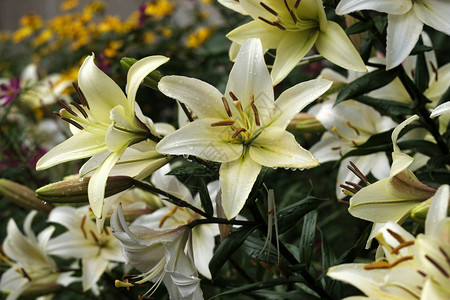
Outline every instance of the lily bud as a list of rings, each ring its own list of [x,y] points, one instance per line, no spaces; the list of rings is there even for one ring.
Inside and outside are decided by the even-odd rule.
[[[48,283],[36,283],[31,285],[22,292],[21,296],[25,298],[34,299],[39,297],[42,296],[54,293],[62,289],[63,285],[54,282],[50,282]]]
[[[36,190],[36,195],[39,199],[50,202],[59,203],[88,203],[88,186],[90,177],[88,177],[83,179],[73,178],[61,181],[44,186]],[[110,176],[107,180],[105,191],[105,197],[111,196],[128,189],[133,186],[133,178],[126,176]]]
[[[149,74],[147,75],[142,83],[146,86],[151,88],[155,90],[158,90],[158,83],[163,76],[159,71],[155,70]],[[120,61],[122,67],[127,71],[131,68],[132,65],[138,61],[136,58],[123,57]]]
[[[412,208],[410,212],[411,214],[411,218],[416,222],[422,225],[426,224],[425,223],[426,217],[431,204],[432,198],[429,199],[419,204],[413,208]]]
[[[321,132],[325,131],[325,129],[322,124],[318,119],[316,119],[314,115],[312,115],[305,113],[299,113],[292,119],[287,128],[288,131],[302,133],[307,132],[311,133],[312,132]]]
[[[32,210],[36,210],[44,212],[48,212],[51,211],[52,207],[51,205],[42,202],[42,200],[38,199],[33,191],[27,187],[12,181],[5,179],[0,179],[0,193],[10,200],[14,203],[28,209]]]

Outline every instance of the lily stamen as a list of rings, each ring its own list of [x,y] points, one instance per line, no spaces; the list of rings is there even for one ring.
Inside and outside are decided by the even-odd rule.
[[[449,273],[445,270],[445,268],[441,266],[438,262],[433,259],[428,255],[425,255],[425,258],[437,268],[446,278],[450,278],[450,277]]]
[[[60,113],[54,112],[56,115],[60,116],[61,119],[73,125],[79,129],[82,130],[84,129],[84,127],[78,123],[71,119],[66,117],[61,116]]]
[[[85,239],[87,239],[87,234],[84,227],[86,219],[86,217],[88,216],[84,215],[80,223],[80,228],[82,232]]]
[[[73,82],[72,84],[79,98],[79,99],[83,106],[88,107],[86,108],[90,109],[89,105],[84,94],[81,89],[78,85],[77,83]]]
[[[353,187],[354,188],[359,191],[360,190],[363,188],[361,185],[348,181],[345,181],[344,183],[349,185]]]
[[[358,129],[349,122],[351,121],[347,121],[346,124],[346,125],[355,131],[358,136],[360,135],[360,133]]]
[[[446,259],[446,261],[449,267],[450,267],[450,258],[449,256],[444,250],[441,246],[439,246],[439,250],[441,253]]]
[[[397,233],[388,228],[387,231],[392,237],[393,237],[401,244],[405,243],[406,241]],[[393,251],[390,252],[393,253]]]
[[[176,211],[179,207],[178,206],[174,206],[164,217],[162,217],[158,226],[160,227],[158,228],[162,228],[162,227],[167,219],[171,217]]]
[[[16,270],[21,273],[23,277],[30,281],[31,283],[32,279],[29,275],[25,270],[24,268],[21,268]]]
[[[90,233],[93,238],[94,239],[96,244],[100,243],[99,242],[99,239],[98,238],[92,230],[90,230]]]
[[[438,79],[438,70],[435,65],[434,65],[432,61],[429,61],[430,65],[435,76],[435,80],[437,83]]]
[[[88,117],[88,115],[81,105],[76,102],[72,101],[69,103],[76,107],[83,116],[87,119]]]
[[[349,165],[347,165],[347,168],[353,173],[363,182],[367,185],[366,186],[370,185],[370,183],[363,173],[360,171],[352,161],[351,162],[350,160]]]
[[[67,111],[71,114],[75,116],[78,116],[78,114],[71,109],[70,106],[69,106],[63,102],[59,100],[56,100],[57,104]]]
[[[269,21],[266,19],[260,16],[257,18],[264,22],[270,25],[277,27],[282,30],[286,30],[286,28],[280,24],[279,25],[280,20],[278,18],[274,21],[273,22]]]
[[[342,184],[340,184],[340,187],[344,189],[342,191],[345,195],[352,196],[358,192],[359,191],[349,186]]]
[[[235,137],[242,132],[246,132],[247,130],[245,128],[239,127],[237,128],[236,128],[232,135],[232,138],[236,138]]]
[[[259,4],[266,10],[270,13],[274,15],[274,16],[278,16],[277,12],[275,11],[267,5],[265,3],[261,2]]]
[[[231,120],[224,120],[220,121],[213,123],[209,124],[213,127],[224,126],[229,126],[234,125],[235,121]]]
[[[366,265],[364,267],[365,270],[382,269],[390,269],[401,263],[405,261],[412,260],[413,258],[413,256],[406,256],[402,257],[390,264],[388,262],[384,261],[376,261]]]
[[[222,97],[222,101],[225,108],[226,112],[228,116],[228,117],[232,117],[232,113],[229,106],[227,99],[224,97]]]
[[[412,241],[407,241],[402,243],[396,247],[392,250],[392,254],[398,254],[399,250],[404,249],[402,248],[408,247],[412,245],[414,245],[414,240],[410,240]]]
[[[260,121],[259,114],[257,108],[254,103],[254,96],[255,95],[251,94],[251,100],[250,104],[254,114],[255,122],[257,126],[260,126]]]
[[[302,0],[297,0],[294,6],[295,9],[297,9],[301,1]]]

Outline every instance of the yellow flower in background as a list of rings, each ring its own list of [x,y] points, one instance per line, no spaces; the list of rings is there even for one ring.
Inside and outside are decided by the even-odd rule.
[[[104,50],[104,54],[108,57],[110,58],[114,57],[118,57],[120,54],[121,53],[117,50],[120,49],[123,45],[123,41],[111,41],[108,45]]]
[[[13,33],[13,42],[18,43],[30,36],[38,29],[42,27],[43,22],[40,16],[33,14],[27,14],[20,19],[20,23],[21,27]]]
[[[162,29],[162,33],[164,37],[169,38],[172,36],[173,32],[173,30],[171,28],[167,27],[163,28]]]
[[[167,0],[160,0],[156,2],[148,4],[145,9],[145,14],[153,17],[157,19],[160,19],[172,13],[175,6],[175,3],[173,3]]]
[[[60,6],[61,11],[68,11],[79,6],[79,1],[77,0],[65,0]]]
[[[33,45],[36,47],[41,45],[51,40],[53,36],[53,33],[49,28],[45,29],[38,35],[38,37],[33,40]]]
[[[146,44],[150,44],[154,42],[156,37],[154,33],[150,32],[147,32],[143,34],[143,40]]]
[[[189,48],[197,48],[203,44],[211,35],[213,33],[213,29],[211,28],[205,27],[201,27],[187,37],[186,46]]]

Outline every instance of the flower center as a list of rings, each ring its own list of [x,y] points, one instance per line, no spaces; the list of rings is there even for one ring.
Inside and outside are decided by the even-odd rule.
[[[272,21],[261,16],[258,17],[258,19],[270,25],[278,28],[282,30],[292,31],[305,30],[319,27],[317,20],[309,19],[311,20],[305,20],[298,17],[297,10],[299,5],[301,1],[297,0],[295,2],[287,0],[283,0],[284,4],[283,8],[278,8],[278,11],[261,1],[260,6],[275,17]],[[288,1],[294,4],[289,5]]]
[[[250,106],[245,112],[241,102],[231,90],[229,94],[232,100],[233,105],[237,114],[233,115],[226,97],[222,97],[221,99],[228,117],[228,119],[216,122],[211,124],[212,127],[228,127],[225,132],[226,136],[225,138],[232,143],[248,144],[258,132],[257,127],[261,127],[261,122],[258,110],[254,102],[254,95],[250,94]]]

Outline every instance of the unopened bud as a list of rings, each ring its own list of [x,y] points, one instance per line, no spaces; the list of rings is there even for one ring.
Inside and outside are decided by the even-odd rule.
[[[320,121],[313,115],[305,113],[298,113],[292,120],[289,124],[287,128],[287,130],[291,132],[302,133],[309,132],[307,133],[316,132],[321,132],[325,131],[325,129]]]
[[[5,179],[0,179],[0,193],[17,205],[21,206],[30,210],[36,210],[44,212],[48,212],[51,211],[52,207],[51,205],[44,203],[36,197],[35,192],[27,187],[12,181]]]
[[[412,208],[410,212],[411,214],[411,218],[416,222],[422,225],[426,224],[425,223],[426,217],[431,204],[432,198],[431,198],[423,202]]]
[[[53,282],[49,282],[51,283],[38,283],[32,284],[25,289],[22,293],[21,296],[25,298],[32,299],[37,299],[38,297],[54,293],[62,289],[63,285]]]
[[[36,190],[36,195],[39,199],[50,202],[59,203],[88,203],[88,186],[90,177],[87,177],[82,180],[77,178],[68,179],[44,186]],[[128,189],[133,186],[133,178],[126,176],[110,176],[107,180],[105,191],[105,197],[111,196]]]
[[[155,70],[151,72],[151,73],[147,75],[142,83],[146,86],[151,88],[155,90],[158,90],[158,83],[162,77],[162,75],[159,71]],[[124,57],[119,61],[124,69],[128,71],[134,63],[136,63],[138,60],[134,58]]]

